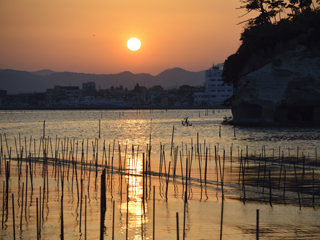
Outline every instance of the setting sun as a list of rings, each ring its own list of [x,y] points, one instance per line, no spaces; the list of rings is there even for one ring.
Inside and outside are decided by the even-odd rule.
[[[127,46],[131,51],[135,51],[139,49],[141,47],[141,43],[139,39],[135,38],[132,38],[127,41]]]

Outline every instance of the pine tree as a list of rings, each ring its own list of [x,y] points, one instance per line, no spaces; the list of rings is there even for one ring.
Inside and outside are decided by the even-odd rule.
[[[312,4],[312,0],[289,0],[289,5],[288,3],[287,8],[291,10],[291,14],[288,15],[290,16],[296,15],[298,14],[305,10],[310,9],[310,8]],[[319,0],[317,0],[317,3],[320,2]]]

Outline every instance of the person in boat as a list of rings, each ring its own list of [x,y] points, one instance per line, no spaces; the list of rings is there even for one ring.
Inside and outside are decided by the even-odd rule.
[[[182,125],[185,126],[191,126],[193,125],[188,122],[188,117],[187,117],[183,119],[185,120],[182,121]]]

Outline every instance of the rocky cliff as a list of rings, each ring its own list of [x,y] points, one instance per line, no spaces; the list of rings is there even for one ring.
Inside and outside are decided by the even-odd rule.
[[[235,90],[235,97],[232,108],[234,124],[249,124],[253,123],[264,124],[294,124],[311,123],[320,124],[320,51],[319,47],[308,48],[304,46],[298,46],[295,50],[287,51],[274,57],[272,61],[261,68],[241,78]]]

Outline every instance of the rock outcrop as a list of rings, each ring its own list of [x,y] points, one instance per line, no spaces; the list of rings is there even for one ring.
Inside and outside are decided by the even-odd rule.
[[[272,62],[257,70],[241,78],[235,90],[235,97],[232,108],[233,116],[233,120],[235,124],[250,124],[254,123],[263,124],[271,124],[292,123],[296,124],[311,123],[320,124],[320,59],[319,48],[315,48],[309,49],[303,46],[299,46],[293,51],[288,51],[275,57]]]

